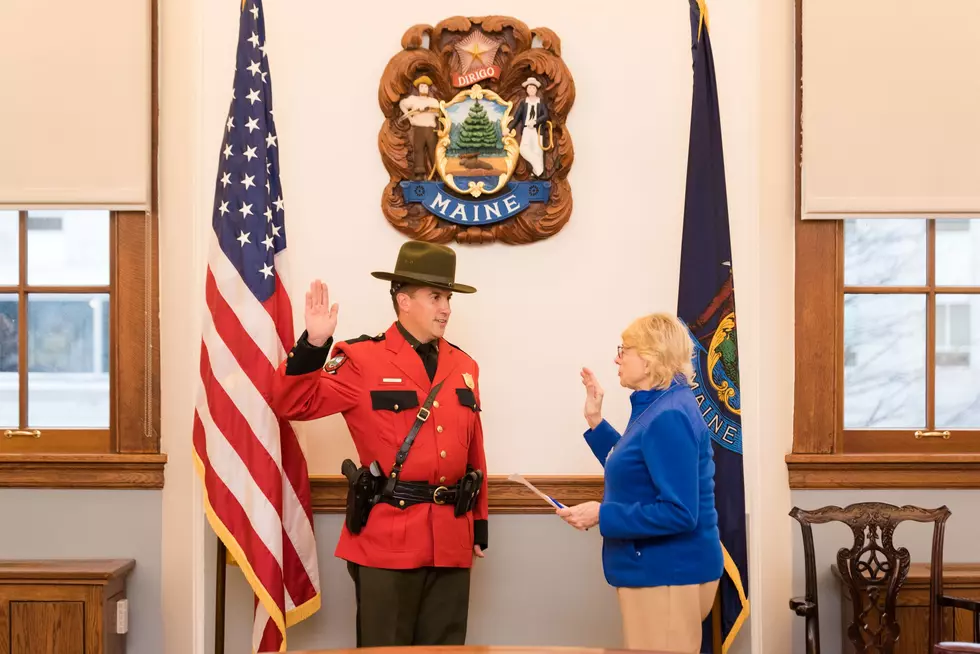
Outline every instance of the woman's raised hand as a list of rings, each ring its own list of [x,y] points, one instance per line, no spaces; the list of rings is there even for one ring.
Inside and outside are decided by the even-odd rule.
[[[592,430],[602,421],[602,415],[601,411],[604,392],[596,377],[592,371],[587,368],[583,368],[581,372],[582,382],[586,390],[586,395],[584,407],[584,417]]]

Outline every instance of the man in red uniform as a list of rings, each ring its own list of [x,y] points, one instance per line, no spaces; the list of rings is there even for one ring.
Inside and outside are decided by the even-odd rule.
[[[455,252],[446,246],[410,241],[402,246],[393,273],[377,272],[372,276],[389,281],[397,319],[384,333],[336,343],[331,360],[327,361],[339,315],[337,305],[330,305],[327,287],[317,279],[306,295],[305,330],[280,367],[274,390],[274,406],[278,416],[293,420],[311,420],[342,412],[360,458],[359,478],[374,489],[366,522],[350,509],[354,503],[363,508],[366,499],[352,480],[347,516],[335,554],[348,562],[357,601],[357,646],[460,645],[465,643],[472,557],[483,557],[488,542],[486,466],[480,413],[479,368],[470,356],[443,338],[450,314],[452,292],[471,293],[477,289],[455,282]],[[353,463],[344,462],[350,480]]]

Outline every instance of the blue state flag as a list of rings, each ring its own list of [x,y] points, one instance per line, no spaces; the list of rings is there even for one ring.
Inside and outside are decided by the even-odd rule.
[[[696,394],[703,418],[712,436],[714,450],[716,503],[725,562],[725,569],[712,615],[704,624],[703,648],[712,642],[712,654],[722,654],[728,651],[749,613],[745,505],[737,328],[731,244],[718,98],[705,0],[689,0],[691,9],[693,68],[693,92],[677,315],[688,327],[695,345]],[[721,651],[716,650],[713,635],[720,623]]]

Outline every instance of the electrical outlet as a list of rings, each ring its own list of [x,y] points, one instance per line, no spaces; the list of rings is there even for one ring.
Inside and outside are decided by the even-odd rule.
[[[116,634],[124,634],[128,632],[128,599],[123,599],[116,602]]]

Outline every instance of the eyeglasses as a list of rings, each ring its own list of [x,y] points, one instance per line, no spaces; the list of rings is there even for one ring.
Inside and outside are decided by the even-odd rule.
[[[619,345],[618,347],[617,345],[617,356],[618,358],[622,358],[625,349],[623,345]]]

